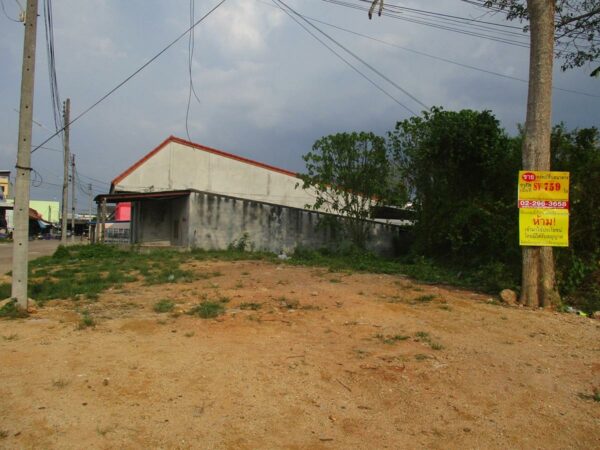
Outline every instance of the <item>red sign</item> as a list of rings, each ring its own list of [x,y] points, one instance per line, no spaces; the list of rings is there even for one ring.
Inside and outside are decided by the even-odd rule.
[[[525,172],[527,173],[523,173],[522,176],[523,181],[527,182],[531,182],[536,180],[536,176],[534,173],[530,172]]]

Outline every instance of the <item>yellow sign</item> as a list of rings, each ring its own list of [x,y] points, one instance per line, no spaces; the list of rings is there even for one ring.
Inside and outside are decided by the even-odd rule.
[[[567,209],[547,209],[519,208],[519,237],[521,246],[547,246],[568,247],[569,212]]]
[[[518,192],[519,208],[540,208],[568,209],[569,191],[569,172],[541,171],[519,171]],[[532,204],[536,202],[539,204]]]

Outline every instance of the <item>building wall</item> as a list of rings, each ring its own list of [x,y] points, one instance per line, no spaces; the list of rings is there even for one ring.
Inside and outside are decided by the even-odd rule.
[[[274,252],[292,252],[298,245],[316,249],[330,246],[334,241],[331,230],[317,225],[323,214],[316,212],[205,193],[192,192],[189,197],[189,232],[188,243],[190,247],[211,250],[225,249],[233,242],[239,239],[246,233],[255,250],[262,250]],[[379,254],[386,255],[393,254],[396,240],[401,230],[396,226],[371,222],[371,235],[368,245],[368,249]]]
[[[29,205],[31,209],[35,209],[42,217],[45,220],[52,223],[57,223],[60,219],[60,203],[57,201],[53,201],[31,200]]]
[[[129,202],[121,202],[116,205],[115,210],[115,220],[118,221],[130,221],[131,219],[131,203]]]
[[[192,189],[299,208],[304,208],[306,204],[314,204],[315,196],[301,188],[302,182],[296,177],[205,151],[176,142],[170,142],[159,151],[119,182],[114,188],[116,192],[142,192]],[[300,183],[297,189],[296,183]]]
[[[188,247],[188,201],[186,196],[178,199],[166,200],[143,200],[136,203],[133,213],[134,223],[134,228],[132,242],[137,243]]]
[[[0,189],[1,199],[4,200],[8,199],[11,194],[10,189],[10,171],[0,171]]]

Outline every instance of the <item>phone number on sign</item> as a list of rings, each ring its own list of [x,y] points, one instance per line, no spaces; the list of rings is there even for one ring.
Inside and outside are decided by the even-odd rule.
[[[539,200],[519,200],[518,204],[519,208],[536,208],[559,209],[569,209],[569,201],[561,201]]]

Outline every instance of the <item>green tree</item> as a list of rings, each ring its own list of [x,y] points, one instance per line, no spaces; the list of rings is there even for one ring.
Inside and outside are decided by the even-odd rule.
[[[415,231],[415,249],[417,253],[444,259],[461,265],[472,266],[495,262],[513,262],[518,255],[516,201],[516,179],[515,174],[519,164],[517,147],[501,127],[497,119],[488,111],[463,110],[458,112],[447,111],[434,107],[420,117],[414,117],[397,123],[395,130],[389,134],[389,142],[411,195],[417,216]]]
[[[597,128],[587,128],[569,131],[562,124],[554,127],[552,134],[552,164],[555,170],[570,171],[570,248],[557,250],[557,268],[560,291],[566,301],[576,307],[591,312],[600,310],[600,134]]]
[[[554,40],[556,44],[556,57],[562,60],[561,70],[571,69],[595,62],[600,56],[600,0],[559,0],[553,1],[543,0],[554,7]],[[531,17],[531,8],[536,6],[537,1],[513,0],[485,0],[484,4],[490,8],[499,8],[506,12],[509,20],[517,19],[529,21]],[[524,25],[524,31],[532,31],[530,25]],[[598,72],[598,68],[593,71],[592,75]]]
[[[307,173],[299,176],[303,181],[303,188],[312,191],[315,196],[315,203],[306,207],[343,216],[344,220],[338,220],[348,238],[356,245],[362,248],[366,243],[368,228],[365,219],[369,218],[373,207],[386,203],[399,204],[403,198],[403,189],[395,177],[388,160],[385,139],[368,132],[340,133],[323,137],[315,142],[311,151],[303,156],[306,166]]]

